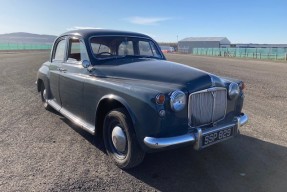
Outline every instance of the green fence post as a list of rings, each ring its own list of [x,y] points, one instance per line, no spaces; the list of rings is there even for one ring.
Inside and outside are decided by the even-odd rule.
[[[270,59],[271,52],[271,48],[269,48],[268,53],[268,54],[267,58]],[[272,57],[271,58],[272,60]]]
[[[247,56],[247,48],[245,48],[245,59]]]
[[[285,53],[285,61],[287,61],[287,53]]]

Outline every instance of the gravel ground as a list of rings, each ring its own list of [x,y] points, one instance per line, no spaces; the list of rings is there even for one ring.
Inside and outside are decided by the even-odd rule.
[[[0,191],[245,191],[286,191],[287,185],[287,133],[286,129],[287,111],[287,63],[205,57],[186,55],[167,54],[167,58],[173,61],[187,64],[220,75],[243,79],[246,83],[246,98],[244,110],[250,117],[250,123],[241,129],[241,135],[231,140],[213,146],[199,152],[193,151],[191,147],[147,155],[143,163],[137,168],[127,171],[122,171],[111,162],[104,150],[102,141],[83,131],[60,115],[43,109],[35,84],[36,72],[41,64],[48,58],[49,52],[36,52],[0,53],[0,154]]]

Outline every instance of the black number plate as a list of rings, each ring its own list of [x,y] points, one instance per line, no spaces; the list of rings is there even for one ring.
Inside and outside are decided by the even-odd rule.
[[[233,136],[233,127],[229,127],[229,128],[224,129],[205,134],[202,137],[202,147],[206,147],[213,144],[217,143],[221,141],[229,138]]]

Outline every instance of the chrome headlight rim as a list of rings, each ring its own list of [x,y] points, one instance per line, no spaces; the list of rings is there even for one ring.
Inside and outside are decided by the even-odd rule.
[[[228,90],[228,96],[230,100],[231,98],[231,100],[239,96],[240,90],[240,88],[238,84],[233,82],[231,83],[230,84]]]
[[[175,90],[175,92],[174,90],[170,96],[170,105],[172,110],[176,112],[178,112],[184,109],[186,105],[186,99],[187,101],[186,95],[183,91],[179,90]]]

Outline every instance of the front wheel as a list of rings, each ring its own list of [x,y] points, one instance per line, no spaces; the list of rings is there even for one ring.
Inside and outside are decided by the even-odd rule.
[[[136,166],[142,162],[144,158],[145,154],[143,150],[140,147],[137,140],[136,135],[133,128],[133,125],[128,114],[125,109],[119,108],[109,112],[106,116],[104,121],[104,125],[103,136],[106,149],[108,154],[112,157],[114,161],[117,166],[123,169],[128,169]]]

